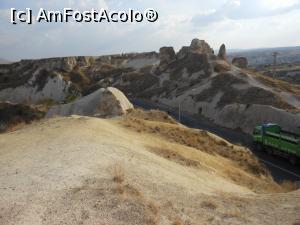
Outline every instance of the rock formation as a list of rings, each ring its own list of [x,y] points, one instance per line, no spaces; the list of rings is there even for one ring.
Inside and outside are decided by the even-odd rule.
[[[219,50],[218,57],[218,59],[222,60],[227,61],[226,48],[225,44],[222,44]]]
[[[105,89],[103,88],[100,89],[87,96],[68,104],[54,106],[50,108],[46,116],[47,118],[52,117],[57,115],[62,116],[67,116],[75,114],[75,115],[92,116],[107,117],[120,116],[126,114],[127,110],[132,109],[133,106],[122,92],[115,88],[111,87]]]
[[[160,47],[159,54],[160,61],[159,68],[162,70],[164,70],[165,66],[166,67],[172,62],[176,60],[176,55],[174,50],[173,47],[162,47],[161,49]]]
[[[209,54],[214,54],[214,53],[213,49],[209,46],[210,45],[203,40],[195,39],[193,39],[190,45],[190,49],[189,49],[191,53],[195,53],[204,54],[204,53]]]
[[[248,67],[248,61],[246,57],[235,57],[234,59],[233,57],[232,63],[233,65],[238,67],[244,69]]]
[[[99,88],[115,87],[133,98],[142,99],[163,103],[175,108],[182,102],[182,109],[193,114],[200,114],[215,123],[233,129],[239,128],[249,134],[255,125],[264,122],[278,123],[283,127],[292,131],[298,130],[297,124],[286,121],[299,121],[299,110],[300,106],[299,95],[300,91],[297,87],[281,84],[272,79],[265,82],[259,79],[250,71],[237,70],[233,65],[243,68],[247,68],[247,58],[235,58],[232,65],[226,61],[226,47],[222,45],[218,55],[214,55],[211,47],[204,41],[195,38],[189,47],[185,46],[175,55],[173,47],[164,47],[160,49],[160,53],[151,52],[147,53],[135,53],[94,57],[73,57],[23,61],[6,65],[0,65],[0,101],[25,102],[39,103],[40,101],[49,99],[58,102],[70,102],[76,97],[86,96],[75,102],[65,105],[54,107],[49,111],[48,115],[68,115],[72,114],[105,116],[108,111],[108,116],[121,114],[125,111],[117,112],[121,107],[110,109],[109,101],[115,103],[115,94],[108,91],[110,97],[106,97],[105,90]],[[100,99],[110,99],[103,103]]]
[[[190,47],[188,46],[183,46],[178,52],[176,55],[178,60],[180,60],[188,56],[188,55],[190,51]]]

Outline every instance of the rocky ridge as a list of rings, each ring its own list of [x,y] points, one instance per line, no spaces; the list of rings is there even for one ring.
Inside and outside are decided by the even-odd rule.
[[[250,133],[256,124],[271,122],[281,124],[284,128],[298,132],[296,124],[300,123],[299,109],[300,105],[300,90],[299,86],[285,84],[274,79],[266,79],[259,75],[244,69],[246,63],[244,59],[237,60],[231,64],[227,61],[226,46],[222,45],[218,54],[215,56],[213,49],[204,40],[194,39],[189,46],[184,46],[176,53],[172,47],[162,47],[159,53],[152,52],[137,54],[139,53],[94,57],[71,57],[35,60],[27,60],[7,65],[0,65],[0,101],[25,102],[37,103],[45,99],[52,99],[57,102],[69,102],[70,99],[74,99],[91,94],[101,88],[115,87],[122,91],[127,97],[144,99],[155,101],[177,108],[180,103],[182,110],[206,117],[216,124]]]

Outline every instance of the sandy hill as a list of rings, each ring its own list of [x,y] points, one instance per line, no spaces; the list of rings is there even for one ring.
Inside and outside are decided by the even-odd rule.
[[[286,193],[292,186],[275,184],[266,171],[248,150],[238,146],[234,146],[219,138],[203,131],[189,129],[177,123],[164,113],[155,111],[146,112],[135,110],[124,117],[110,120],[77,116],[49,119],[33,123],[19,130],[0,135],[0,224],[71,224],[101,224],[105,225],[132,224],[168,224],[172,225],[189,224],[294,224],[299,219],[300,199],[299,191]]]

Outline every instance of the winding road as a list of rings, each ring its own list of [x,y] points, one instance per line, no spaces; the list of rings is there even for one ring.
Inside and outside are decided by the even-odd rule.
[[[213,123],[207,119],[203,117],[195,115],[190,114],[186,112],[181,112],[181,123],[189,127],[194,128],[205,130],[217,135],[227,140],[232,143],[236,144],[240,144],[244,146],[249,148],[260,160],[268,169],[275,180],[279,182],[285,180],[294,181],[298,181],[300,184],[300,165],[294,166],[289,164],[288,160],[278,157],[269,155],[265,152],[261,152],[254,149],[251,136],[240,131],[230,129],[219,126]],[[178,109],[173,108],[164,104],[156,103],[147,100],[135,99],[129,99],[135,106],[143,108],[148,110],[153,109],[157,109],[168,112],[168,114],[175,118],[178,118]]]

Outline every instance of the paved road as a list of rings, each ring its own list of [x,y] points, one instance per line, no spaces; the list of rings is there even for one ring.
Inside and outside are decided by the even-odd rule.
[[[207,119],[200,116],[193,115],[186,112],[181,112],[181,123],[187,126],[192,128],[196,128],[206,130],[219,136],[227,140],[232,143],[236,144],[240,144],[247,147],[260,159],[262,163],[266,165],[273,177],[277,181],[289,180],[294,181],[300,181],[300,166],[293,166],[285,159],[279,158],[281,157],[271,156],[264,152],[255,151],[253,147],[251,136],[242,132],[222,127],[214,124]],[[146,109],[159,109],[167,112],[175,118],[178,118],[178,113],[177,109],[172,108],[166,105],[155,103],[148,101],[137,99],[130,99],[135,106],[140,107]]]

